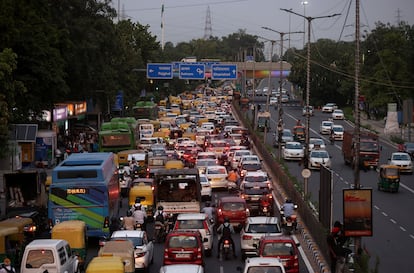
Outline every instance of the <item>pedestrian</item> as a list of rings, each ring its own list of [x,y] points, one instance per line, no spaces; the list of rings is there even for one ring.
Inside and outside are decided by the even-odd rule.
[[[15,268],[11,265],[11,261],[10,259],[6,257],[3,261],[3,265],[2,263],[0,270],[0,273],[16,273],[16,272]]]

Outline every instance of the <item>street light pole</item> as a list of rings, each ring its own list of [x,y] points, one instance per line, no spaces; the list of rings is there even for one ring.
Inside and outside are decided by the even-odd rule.
[[[280,9],[282,10],[299,16],[305,18],[308,22],[307,57],[307,66],[306,73],[307,71],[306,84],[306,123],[305,146],[304,169],[308,169],[309,157],[309,144],[310,122],[309,104],[310,100],[310,65],[311,43],[311,24],[312,20],[317,19],[328,18],[340,15],[341,14],[334,14],[326,16],[311,17],[309,16],[307,17],[300,14],[287,9]],[[305,198],[307,195],[307,178],[304,178],[305,191],[304,194]]]
[[[290,34],[301,33],[303,32],[280,32],[276,30],[272,29],[268,27],[261,27],[264,29],[275,32],[279,34],[280,34],[280,58],[279,62],[280,62],[279,84],[278,105],[278,121],[277,125],[278,137],[278,158],[280,161],[281,157],[281,145],[282,141],[283,123],[283,112],[281,100],[282,95],[282,91],[283,65],[282,59],[283,53],[283,45],[284,35],[286,34]]]
[[[269,112],[269,102],[271,90],[271,78],[272,68],[272,64],[273,48],[276,41],[274,40],[270,40],[271,44],[270,54],[269,65],[268,85],[268,86],[266,102],[266,112]],[[267,126],[265,124],[264,131],[264,137],[263,142],[266,143],[267,130]]]
[[[306,26],[306,4],[307,6],[309,2],[307,1],[302,1],[301,3],[303,6],[303,15],[302,17],[304,18],[303,25],[303,49],[305,46],[305,38],[306,34],[305,36],[306,30],[305,32]]]

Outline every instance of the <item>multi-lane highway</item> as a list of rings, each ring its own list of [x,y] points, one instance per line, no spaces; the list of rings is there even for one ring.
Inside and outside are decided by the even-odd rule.
[[[371,267],[374,267],[378,257],[379,267],[379,272],[412,272],[414,264],[413,254],[414,250],[414,219],[411,213],[414,206],[414,177],[410,175],[401,175],[400,188],[399,193],[390,193],[378,191],[377,186],[378,173],[374,170],[366,171],[360,171],[360,182],[363,188],[373,188],[373,237],[362,237],[362,245],[366,246],[371,256]],[[319,127],[322,121],[331,118],[330,114],[315,111],[315,115],[310,118],[310,137],[321,137],[325,140],[328,152],[332,156],[333,188],[333,220],[342,220],[343,211],[342,196],[342,189],[351,187],[354,182],[354,172],[350,167],[344,164],[341,147],[342,141],[336,141],[334,145],[330,145],[327,135],[323,136],[319,134]],[[305,119],[302,115],[302,106],[287,103],[283,107],[284,112],[283,117],[285,128],[292,129],[298,119],[305,123]],[[320,175],[318,171],[312,171],[308,186],[311,200],[317,205],[318,198]],[[389,156],[397,149],[388,143],[381,142],[382,149],[379,163],[386,163]],[[296,162],[287,162],[290,171],[299,181],[303,181],[301,174],[303,167]],[[273,132],[267,135],[266,141],[270,146],[272,143],[272,135],[276,127],[277,115],[276,108],[270,107],[272,118],[272,126]],[[353,128],[353,124],[348,121],[335,121],[335,123],[341,124],[347,129]],[[255,103],[265,104],[265,99],[258,97]]]

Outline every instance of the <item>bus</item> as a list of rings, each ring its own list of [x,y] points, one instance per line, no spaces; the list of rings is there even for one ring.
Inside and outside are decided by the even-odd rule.
[[[101,129],[98,134],[99,144],[99,152],[111,152],[116,153],[123,150],[136,149],[136,142],[139,137],[139,133],[138,129],[137,122],[134,117],[125,117],[121,118],[113,118],[111,121],[102,123]]]
[[[133,109],[134,117],[137,119],[147,119],[154,120],[158,118],[158,108],[157,104],[151,101],[139,101],[131,108]]]
[[[48,212],[48,221],[51,228],[56,224],[70,220],[81,220],[85,222],[87,227],[87,235],[91,237],[96,237],[109,236],[110,232],[109,229],[112,220],[116,220],[119,212],[120,196],[120,190],[117,169],[115,162],[113,153],[101,153],[74,153],[52,170],[52,182],[49,189]]]

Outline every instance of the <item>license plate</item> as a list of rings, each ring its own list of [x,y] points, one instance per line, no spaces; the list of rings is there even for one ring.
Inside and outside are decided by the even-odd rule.
[[[293,223],[289,222],[288,221],[287,226],[292,226],[292,224]]]
[[[181,254],[179,253],[175,255],[177,259],[178,258],[190,258],[190,254]]]
[[[155,230],[156,228],[157,230],[162,228],[160,227],[162,226],[155,226]]]
[[[253,197],[249,200],[254,201],[258,201],[260,199],[256,197]]]
[[[225,248],[229,248],[231,246],[229,244],[225,244],[224,247]]]

